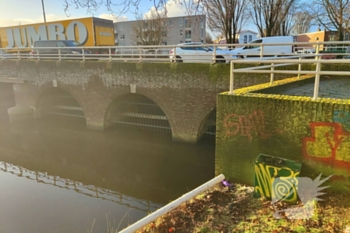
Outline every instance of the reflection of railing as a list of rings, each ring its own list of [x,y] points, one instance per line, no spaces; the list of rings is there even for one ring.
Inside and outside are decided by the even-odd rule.
[[[129,207],[135,209],[147,212],[152,212],[162,206],[146,200],[142,200],[131,197],[117,192],[102,188],[91,185],[86,185],[80,182],[75,181],[68,179],[63,178],[56,176],[52,176],[42,172],[28,170],[28,169],[8,163],[4,162],[0,162],[0,171],[16,175],[20,177],[24,177],[28,179],[37,181],[38,183],[49,184],[57,187],[76,191],[76,192],[84,195],[101,199],[114,202],[118,204],[124,205]]]

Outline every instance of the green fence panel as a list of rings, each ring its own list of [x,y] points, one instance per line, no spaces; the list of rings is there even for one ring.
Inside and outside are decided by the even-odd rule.
[[[297,193],[298,178],[301,168],[301,164],[291,160],[273,156],[263,154],[259,154],[255,161],[255,172],[254,193],[254,197],[264,197],[268,199],[273,200],[280,199],[287,202],[296,202],[298,198]]]

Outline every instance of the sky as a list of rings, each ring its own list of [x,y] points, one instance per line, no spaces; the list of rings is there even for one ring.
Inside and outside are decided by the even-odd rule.
[[[0,7],[1,11],[0,18],[0,27],[20,25],[43,22],[42,0],[0,0]],[[92,16],[110,19],[116,22],[116,21],[135,20],[135,16],[133,13],[129,12],[119,16],[113,15],[103,6],[99,8],[96,12],[88,13],[86,9],[76,9],[73,5],[66,13],[64,10],[64,0],[43,0],[44,2],[46,17],[47,22],[52,21],[75,18],[88,17]],[[167,4],[168,17],[182,16],[186,15],[186,11],[184,7],[174,4],[174,0],[169,0]],[[145,14],[151,10],[153,1],[147,0],[141,0],[141,4],[139,6],[139,12]],[[249,29],[250,30],[256,31],[255,26],[249,25],[243,28],[243,30]],[[214,34],[208,29],[207,30],[213,38],[219,35]],[[115,9],[116,12],[119,9]],[[117,1],[121,0],[114,0]]]

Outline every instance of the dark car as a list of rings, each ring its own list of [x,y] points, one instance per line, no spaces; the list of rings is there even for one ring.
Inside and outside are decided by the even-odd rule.
[[[81,55],[84,50],[84,54],[91,54],[91,51],[90,51],[86,49],[83,50],[82,45],[77,42],[73,40],[39,40],[41,41],[36,41],[34,42],[32,52],[37,55],[54,55],[58,56],[58,54],[60,54],[64,56],[71,55]]]

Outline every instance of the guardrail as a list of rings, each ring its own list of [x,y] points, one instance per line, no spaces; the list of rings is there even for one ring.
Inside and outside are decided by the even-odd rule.
[[[332,41],[330,42],[307,42],[285,43],[255,44],[200,44],[178,45],[140,46],[110,46],[88,47],[58,47],[32,48],[32,51],[23,52],[23,48],[9,49],[0,49],[0,59],[30,59],[41,60],[45,59],[56,60],[100,60],[115,61],[148,62],[196,62],[211,63],[224,62],[228,63],[232,60],[242,57],[252,59],[262,58],[266,56],[274,57],[283,56],[297,56],[305,54],[311,54],[316,55],[323,54],[321,58],[350,58],[350,51],[346,52],[346,48],[350,46],[350,42]],[[283,51],[279,51],[273,48],[273,52],[267,52],[270,46],[277,48],[284,47]],[[244,55],[238,54],[236,49],[244,47],[245,45]]]
[[[297,56],[273,58],[267,58],[251,60],[240,59],[231,61],[230,68],[230,79],[229,94],[234,95],[234,73],[263,73],[270,74],[270,85],[274,84],[274,74],[278,73],[283,74],[297,74],[300,79],[301,74],[310,75],[315,75],[314,92],[312,99],[317,101],[319,92],[320,78],[321,75],[346,75],[350,76],[350,71],[321,71],[321,65],[324,64],[334,63],[341,64],[350,64],[350,59],[332,59],[328,60],[322,59],[321,60],[322,54],[315,54],[311,55],[307,54]],[[246,68],[234,69],[234,64],[247,63],[270,64],[266,65]],[[298,70],[275,70],[275,67],[293,65],[298,64]],[[316,67],[314,71],[310,70],[302,70],[302,64],[316,64]],[[314,59],[304,59],[306,58],[316,58]],[[297,59],[291,59],[293,58],[299,58]]]

